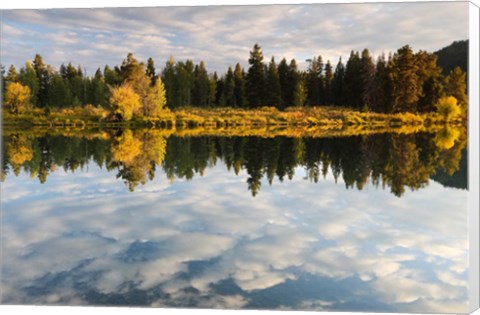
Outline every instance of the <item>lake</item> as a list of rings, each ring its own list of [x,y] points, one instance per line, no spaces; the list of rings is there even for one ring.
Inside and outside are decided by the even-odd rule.
[[[467,153],[465,132],[448,128],[434,133],[388,133],[342,137],[248,137],[184,136],[159,130],[109,130],[50,132],[19,130],[5,131],[3,140],[2,191],[2,304],[138,306],[200,308],[314,310],[385,312],[442,312],[466,313],[468,309]]]

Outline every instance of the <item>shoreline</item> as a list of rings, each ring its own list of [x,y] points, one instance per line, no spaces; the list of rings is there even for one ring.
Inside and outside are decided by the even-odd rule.
[[[180,108],[172,111],[166,110],[156,117],[146,117],[138,116],[129,121],[106,121],[107,113],[103,112],[94,115],[84,114],[85,109],[65,110],[53,111],[47,115],[41,110],[36,110],[28,113],[14,115],[4,112],[2,124],[6,126],[35,127],[55,127],[96,128],[127,127],[131,128],[144,127],[171,128],[175,127],[190,128],[204,127],[209,128],[259,128],[263,127],[298,128],[315,127],[340,130],[352,127],[360,127],[364,129],[375,129],[382,128],[393,129],[408,126],[422,126],[426,128],[437,125],[452,124],[456,125],[466,123],[461,119],[445,122],[437,113],[403,113],[387,114],[371,112],[362,112],[340,107],[325,107],[291,107],[281,111],[273,107],[264,107],[257,109],[217,108],[206,108],[190,107]]]

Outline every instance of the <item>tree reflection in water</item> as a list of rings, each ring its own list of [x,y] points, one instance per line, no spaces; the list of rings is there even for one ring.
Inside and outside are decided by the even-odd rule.
[[[157,129],[101,131],[87,137],[73,136],[37,136],[33,134],[9,132],[3,138],[2,181],[11,171],[17,176],[22,169],[43,184],[50,173],[62,168],[67,172],[82,169],[92,162],[113,172],[126,183],[130,191],[154,178],[156,168],[161,167],[171,181],[184,178],[188,180],[203,174],[220,159],[228,169],[238,174],[242,169],[248,173],[247,185],[253,197],[259,193],[264,178],[271,186],[276,178],[281,182],[293,178],[296,168],[303,167],[309,180],[316,183],[330,171],[336,180],[341,176],[347,188],[355,188],[362,190],[369,182],[376,187],[389,187],[392,193],[400,198],[407,189],[416,190],[429,184],[429,179],[439,174],[454,175],[464,163],[460,163],[466,147],[466,132],[464,128],[446,127],[431,133],[422,132],[406,134],[388,133],[342,137],[284,137],[235,136],[227,137],[203,136],[174,136]],[[466,177],[460,177],[454,187],[466,188]]]

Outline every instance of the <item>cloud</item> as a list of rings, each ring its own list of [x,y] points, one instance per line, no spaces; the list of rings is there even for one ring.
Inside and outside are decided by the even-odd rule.
[[[421,49],[431,51],[439,49],[454,41],[468,38],[468,3],[440,3],[396,3],[239,6],[80,9],[28,10],[9,10],[4,12],[2,41],[5,45],[2,58],[6,64],[22,65],[36,53],[42,54],[48,62],[58,67],[63,61],[85,65],[91,74],[99,66],[120,64],[128,52],[133,52],[141,59],[153,57],[160,69],[172,54],[177,60],[192,59],[196,62],[204,59],[210,71],[225,72],[227,67],[238,62],[247,67],[248,52],[256,41],[262,46],[267,60],[274,54],[278,60],[284,57],[297,59],[301,67],[306,65],[304,59],[321,54],[324,59],[336,63],[339,57],[347,58],[350,51],[368,48],[377,56],[383,52],[393,51],[406,44],[412,45],[415,50]],[[84,54],[91,50],[98,53]],[[64,51],[54,55],[53,51]]]

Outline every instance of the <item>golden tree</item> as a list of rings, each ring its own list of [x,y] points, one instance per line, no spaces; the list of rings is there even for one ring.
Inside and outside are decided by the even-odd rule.
[[[125,84],[113,89],[110,98],[110,102],[112,105],[115,113],[121,115],[124,120],[131,120],[133,116],[141,107],[140,98],[136,92],[127,84]]]
[[[166,94],[164,85],[161,78],[157,78],[157,79],[154,85],[148,89],[148,92],[143,100],[142,109],[143,107],[143,114],[148,117],[157,116],[159,115],[166,104]]]
[[[15,82],[7,84],[5,91],[5,106],[9,109],[10,113],[15,114],[20,114],[26,112],[30,107],[30,103],[31,93],[30,88],[19,83]]]

